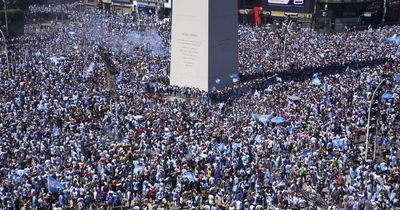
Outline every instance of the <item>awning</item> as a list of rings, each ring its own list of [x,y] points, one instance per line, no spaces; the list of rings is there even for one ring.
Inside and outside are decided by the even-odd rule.
[[[137,5],[138,8],[155,8],[156,7],[155,3],[142,3],[138,2]]]
[[[131,0],[112,0],[112,3],[123,4],[128,4],[132,5],[132,4]]]
[[[239,12],[239,14],[247,14],[245,15],[250,14],[254,14],[254,13],[253,9],[240,9]]]

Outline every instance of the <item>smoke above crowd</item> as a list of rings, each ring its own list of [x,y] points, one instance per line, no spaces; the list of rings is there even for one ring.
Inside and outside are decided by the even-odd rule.
[[[136,56],[134,52],[138,49],[152,56],[165,57],[169,55],[169,46],[165,44],[169,42],[166,37],[162,37],[156,27],[146,27],[145,22],[143,21],[135,22],[135,24],[127,25],[119,24],[109,19],[105,19],[101,16],[89,19],[89,21],[83,22],[81,24],[81,28],[84,29],[79,32],[83,34],[78,34],[74,31],[70,31],[68,32],[71,37],[85,37],[88,43],[81,43],[85,45],[87,44],[95,46],[104,46],[110,48],[114,56],[126,55],[131,56]],[[131,19],[134,21],[132,16],[127,16],[122,19]],[[118,30],[114,29],[115,25],[118,25]]]

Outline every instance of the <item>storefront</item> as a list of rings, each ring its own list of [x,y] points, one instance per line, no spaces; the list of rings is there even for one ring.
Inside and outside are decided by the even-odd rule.
[[[111,9],[112,1],[110,0],[103,0],[101,1],[102,3],[102,9],[107,10],[105,11],[110,11]]]
[[[97,6],[99,2],[99,0],[85,0],[84,2],[86,6]]]
[[[239,19],[240,23],[245,24],[254,24],[254,13],[253,9],[239,9]]]
[[[114,11],[121,13],[127,14],[131,14],[133,11],[133,3],[129,0],[112,0],[112,6],[111,6]]]
[[[172,17],[172,0],[165,0],[164,3],[164,17]]]
[[[275,19],[275,21],[280,21],[289,18],[300,27],[303,28],[312,28],[313,18],[314,17],[312,13],[299,13],[293,12],[273,11],[263,11],[263,16],[265,20],[265,22],[269,23],[273,23]]]
[[[137,7],[140,12],[148,14],[155,14],[157,9],[157,7],[156,3],[150,2],[142,2],[138,1],[137,3]]]

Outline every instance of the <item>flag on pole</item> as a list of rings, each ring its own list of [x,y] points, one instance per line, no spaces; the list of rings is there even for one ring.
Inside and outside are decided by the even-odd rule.
[[[48,191],[52,193],[55,193],[59,191],[59,190],[63,190],[64,189],[64,185],[59,181],[53,178],[52,176],[48,175]]]
[[[326,78],[324,81],[324,85],[323,89],[324,93],[327,93],[328,89],[328,82]]]

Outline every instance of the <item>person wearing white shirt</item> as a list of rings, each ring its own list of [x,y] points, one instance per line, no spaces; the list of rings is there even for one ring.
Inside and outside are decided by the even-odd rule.
[[[214,195],[210,194],[208,196],[208,202],[210,205],[214,205]]]

